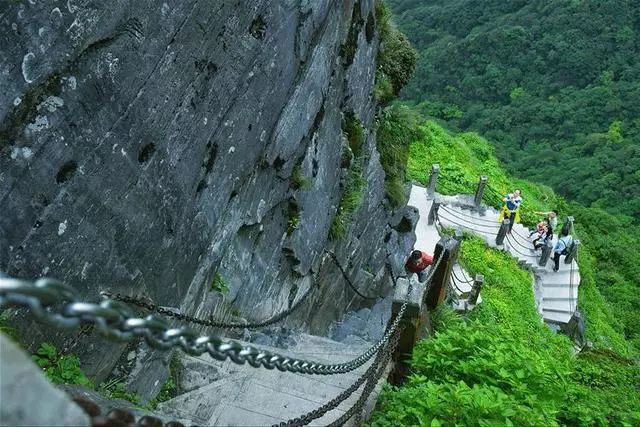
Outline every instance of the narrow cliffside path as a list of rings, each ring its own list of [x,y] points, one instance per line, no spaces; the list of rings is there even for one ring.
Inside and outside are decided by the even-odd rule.
[[[488,246],[506,251],[525,268],[532,272],[535,278],[534,291],[539,312],[544,320],[549,323],[562,324],[568,323],[577,308],[580,273],[576,260],[568,264],[561,262],[559,272],[553,272],[551,260],[543,266],[538,265],[539,256],[528,237],[531,231],[520,224],[515,224],[512,233],[506,237],[503,247],[496,245],[496,236],[500,227],[498,220],[499,212],[492,208],[485,207],[480,211],[472,209],[473,203],[467,195],[451,196],[437,195],[437,199],[441,204],[437,215],[441,226],[454,228],[474,234],[484,240]],[[439,237],[436,224],[428,225],[428,218],[434,199],[428,197],[426,189],[420,186],[413,185],[409,204],[417,207],[421,214],[416,229],[417,240],[416,247],[432,251]]]

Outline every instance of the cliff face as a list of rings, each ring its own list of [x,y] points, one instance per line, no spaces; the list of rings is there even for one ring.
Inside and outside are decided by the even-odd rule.
[[[321,334],[348,309],[366,304],[347,287],[335,265],[322,251],[332,249],[363,292],[377,295],[389,286],[384,267],[386,257],[411,246],[410,226],[384,202],[384,175],[375,146],[373,86],[378,39],[372,1],[288,0],[233,2],[121,0],[106,2],[41,0],[3,3],[0,9],[0,248],[0,271],[19,277],[53,276],[74,285],[86,299],[97,300],[101,290],[149,296],[156,302],[199,316],[230,317],[232,312],[251,319],[264,319],[284,309],[315,280],[319,287],[286,324]],[[342,130],[344,117],[352,114],[363,124],[362,176],[367,181],[360,206],[344,238],[331,241],[328,236],[353,158]],[[66,335],[57,339],[81,355],[90,372],[104,378],[124,349],[114,345],[108,352],[102,339]],[[216,275],[230,290],[225,296],[210,289]],[[43,338],[34,324],[29,339]]]

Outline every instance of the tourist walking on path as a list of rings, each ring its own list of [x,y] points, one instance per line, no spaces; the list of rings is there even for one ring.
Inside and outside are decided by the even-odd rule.
[[[516,189],[513,193],[509,193],[502,199],[505,203],[501,212],[499,220],[501,223],[504,218],[508,218],[510,220],[509,224],[508,233],[511,234],[514,223],[520,221],[519,214],[519,208],[523,201],[520,190]]]
[[[426,269],[433,264],[433,257],[425,252],[414,250],[411,254],[405,265],[405,268],[408,272],[417,274],[419,282],[424,282],[426,279]]]
[[[571,235],[567,231],[563,231],[555,247],[554,252],[554,265],[553,269],[556,273],[559,269],[559,263],[561,255],[567,255],[573,243],[573,239]]]

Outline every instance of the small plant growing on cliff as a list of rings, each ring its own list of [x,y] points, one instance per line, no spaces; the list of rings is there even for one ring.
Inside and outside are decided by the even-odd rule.
[[[211,286],[211,291],[216,292],[218,292],[224,295],[226,295],[229,291],[229,289],[225,282],[220,274],[221,273],[216,273],[212,281]]]
[[[329,234],[330,239],[335,240],[344,237],[355,213],[361,204],[366,183],[363,177],[363,163],[364,131],[360,121],[353,112],[348,112],[344,114],[343,127],[343,131],[347,139],[352,156],[349,163],[349,169],[345,180],[344,191],[330,229]]]
[[[140,402],[140,398],[137,394],[126,391],[126,385],[121,378],[114,378],[101,384],[100,384],[97,390],[100,394],[110,399],[119,399],[128,401],[138,406]]]
[[[406,172],[410,144],[420,136],[419,125],[420,119],[417,114],[408,108],[400,105],[393,105],[383,110],[378,116],[377,141],[377,149],[380,155],[380,161],[385,173],[385,194],[393,207],[401,206],[404,202],[406,197],[405,182],[407,181]]]
[[[333,220],[329,233],[330,239],[335,240],[344,237],[356,211],[361,204],[366,183],[362,175],[362,168],[361,164],[356,163],[350,169],[346,179],[345,191],[340,201],[336,215]]]
[[[80,367],[80,363],[78,358],[75,354],[64,355],[60,354],[56,347],[46,342],[41,344],[37,351],[32,357],[33,361],[43,370],[50,381],[56,384],[75,384],[93,388],[93,384],[87,377]]]
[[[302,170],[302,164],[298,163],[294,168],[292,173],[291,180],[291,188],[295,190],[302,189],[306,189],[310,188],[311,182],[304,174]]]
[[[358,158],[362,156],[362,154],[364,143],[364,131],[360,121],[353,112],[345,112],[342,129],[345,134],[354,157]]]

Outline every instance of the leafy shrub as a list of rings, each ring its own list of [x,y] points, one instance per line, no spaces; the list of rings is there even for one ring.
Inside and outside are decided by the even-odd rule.
[[[93,384],[86,376],[80,367],[80,363],[78,357],[72,354],[68,355],[61,355],[54,346],[48,343],[44,342],[40,346],[36,352],[32,357],[33,361],[43,370],[50,381],[56,384],[76,384],[88,387],[93,389]]]
[[[220,274],[217,271],[211,283],[211,288],[210,290],[214,292],[218,292],[222,294],[226,294],[230,291],[224,280]]]

